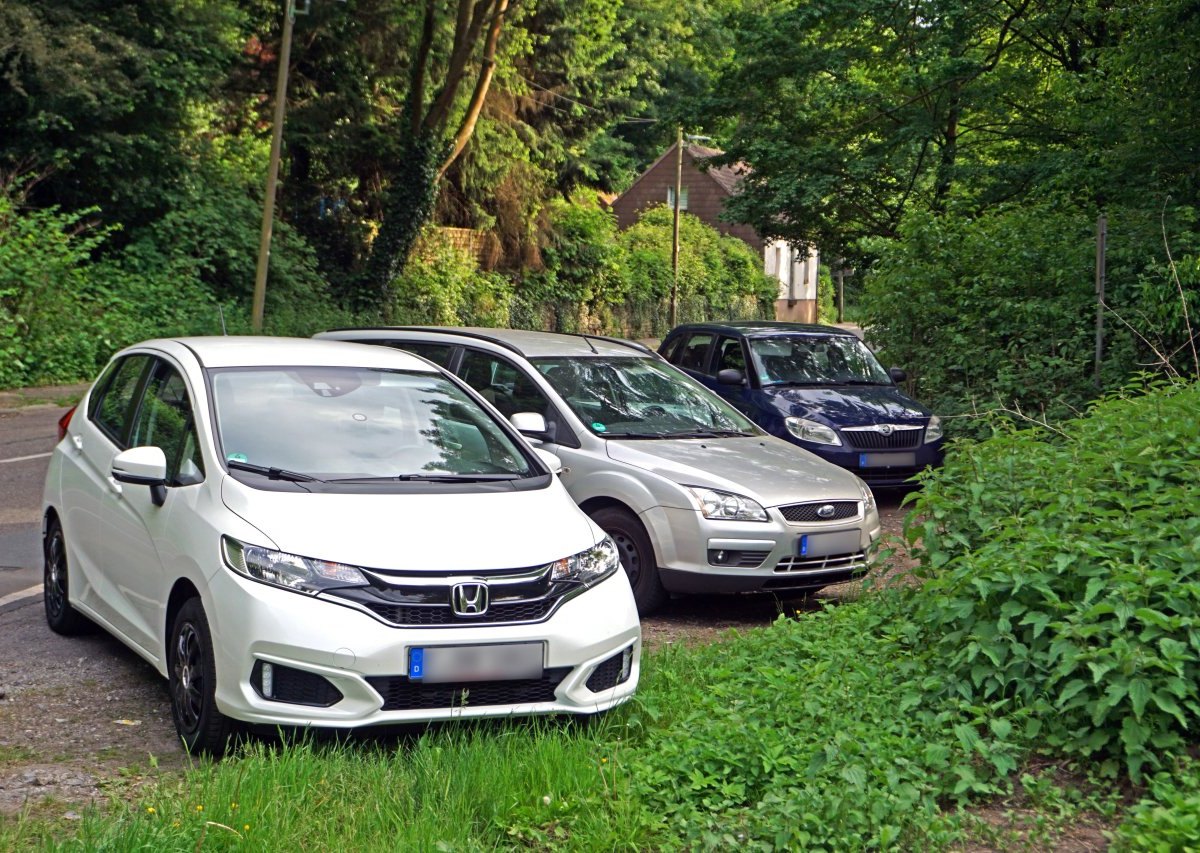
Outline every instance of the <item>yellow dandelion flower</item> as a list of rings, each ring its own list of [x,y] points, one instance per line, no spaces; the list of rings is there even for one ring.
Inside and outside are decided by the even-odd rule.
[[[245,831],[249,831],[251,827],[250,828],[250,824],[246,823],[248,824],[244,824],[243,829]]]
[[[238,807],[238,803],[233,801],[230,805],[231,810],[237,811]]]
[[[195,806],[195,811],[198,812],[202,812],[204,809],[203,805],[199,804]]]
[[[608,758],[606,757],[602,757],[601,759],[601,763],[604,764],[608,763]]]
[[[156,813],[156,809],[152,806],[148,806],[146,809],[147,813],[152,815]]]

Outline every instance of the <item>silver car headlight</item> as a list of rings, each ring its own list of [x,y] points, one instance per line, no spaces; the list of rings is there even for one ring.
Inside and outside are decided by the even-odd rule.
[[[695,500],[702,514],[708,519],[767,522],[768,518],[766,511],[759,503],[747,497],[733,493],[702,487],[685,487]]]
[[[864,517],[876,509],[876,502],[872,490],[863,480],[859,479],[858,483],[863,500],[863,511]]]
[[[615,543],[610,537],[606,536],[592,547],[569,557],[555,561],[552,570],[552,581],[577,581],[589,585],[593,584],[613,573],[620,567],[620,558],[618,549]]]
[[[344,564],[309,558],[243,543],[228,536],[222,536],[222,550],[227,566],[237,573],[254,580],[295,591],[314,595],[327,588],[368,585],[367,579],[358,568]]]
[[[791,434],[801,440],[821,444],[836,446],[841,446],[842,442],[835,430],[830,426],[808,419],[796,417],[788,417],[785,421],[786,427]]]
[[[925,443],[929,443],[943,437],[943,430],[940,416],[932,415],[926,428],[925,433]]]

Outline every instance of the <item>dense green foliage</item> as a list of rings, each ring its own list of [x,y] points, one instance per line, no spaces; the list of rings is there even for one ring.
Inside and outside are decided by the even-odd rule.
[[[1200,522],[1194,509],[1200,504],[1200,421],[1194,416],[1200,401],[1200,385],[1162,387],[1141,397],[1109,399],[1059,430],[1003,428],[985,443],[958,443],[939,476],[930,478],[914,505],[919,517],[908,536],[920,539],[924,584],[918,595],[916,615],[947,674],[945,693],[1027,717],[1026,729],[1050,749],[1103,761],[1111,772],[1127,770],[1134,778],[1185,748],[1200,722]]]
[[[1194,759],[1184,758],[1156,774],[1150,779],[1146,797],[1136,804],[1115,835],[1113,849],[1117,851],[1154,851],[1160,853],[1200,849],[1200,767]]]

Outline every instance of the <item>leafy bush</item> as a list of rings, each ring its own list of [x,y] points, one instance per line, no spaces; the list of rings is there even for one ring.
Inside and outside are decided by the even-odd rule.
[[[427,231],[402,274],[393,281],[394,304],[392,315],[399,324],[507,326],[514,293],[511,283],[501,275],[480,271],[474,258],[453,246],[448,240],[433,231]]]
[[[906,367],[918,397],[944,416],[1002,405],[1057,419],[1067,417],[1093,397],[1094,240],[1089,216],[1050,206],[1021,205],[976,218],[954,215],[913,214],[903,223],[899,240],[871,243],[880,258],[871,269],[861,307],[870,340],[886,352],[886,361]],[[972,424],[967,420],[950,421],[952,429]]]
[[[1186,758],[1164,772],[1156,773],[1150,781],[1148,795],[1132,808],[1127,818],[1115,833],[1113,849],[1119,851],[1183,851],[1200,849],[1200,767],[1194,759]]]
[[[940,472],[927,480],[906,535],[921,540],[921,571],[929,579],[917,595],[917,616],[951,679],[946,690],[974,704],[992,703],[1033,712],[1032,728],[1051,749],[1104,759],[1109,773],[1123,765],[1134,778],[1184,746],[1184,733],[1200,723],[1200,631],[1200,468],[1194,462],[1200,454],[1200,385],[1157,387],[1141,397],[1108,399],[1058,431],[1001,427],[990,441],[958,443]]]

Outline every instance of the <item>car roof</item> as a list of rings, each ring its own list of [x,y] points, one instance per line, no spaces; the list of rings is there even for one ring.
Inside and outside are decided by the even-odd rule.
[[[266,336],[197,336],[152,340],[135,345],[129,350],[156,349],[180,355],[189,350],[203,368],[214,368],[283,365],[372,367],[437,372],[437,368],[421,358],[399,350],[338,341]]]
[[[475,327],[391,326],[387,327],[365,327],[334,329],[316,336],[320,338],[342,339],[351,335],[357,340],[389,340],[404,337],[414,341],[450,343],[458,343],[465,339],[492,343],[517,354],[529,358],[565,356],[658,356],[649,348],[635,342],[601,335],[560,333],[529,330]]]
[[[672,336],[684,330],[691,331],[705,330],[723,332],[750,337],[777,335],[782,333],[795,334],[814,334],[856,337],[852,331],[835,326],[779,321],[729,321],[725,322],[705,322],[684,324],[671,331]]]

